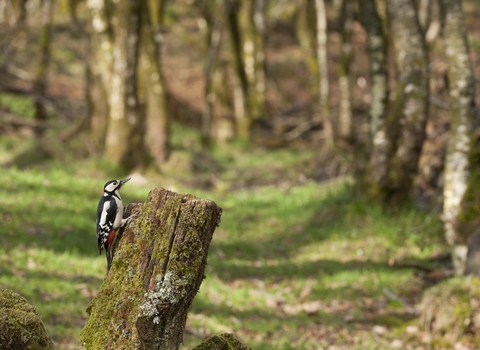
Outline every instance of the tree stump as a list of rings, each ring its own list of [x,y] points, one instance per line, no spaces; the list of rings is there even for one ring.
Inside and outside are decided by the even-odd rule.
[[[43,323],[35,308],[28,303],[27,300],[18,294],[8,289],[0,289],[0,349],[45,350],[54,350],[54,345],[50,337],[47,333]]]
[[[150,192],[145,204],[130,204],[126,210],[135,215],[132,221],[118,237],[114,248],[112,265],[106,276],[97,296],[87,310],[89,319],[81,334],[82,345],[87,349],[160,349],[164,350],[177,349],[182,342],[188,311],[204,277],[208,251],[214,230],[219,224],[222,211],[214,202],[187,194],[182,195],[158,188]]]

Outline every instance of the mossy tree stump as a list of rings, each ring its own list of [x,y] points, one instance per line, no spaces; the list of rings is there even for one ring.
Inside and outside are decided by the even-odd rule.
[[[182,342],[188,311],[204,277],[208,251],[214,230],[220,223],[221,209],[214,202],[186,194],[182,195],[158,188],[151,191],[145,204],[131,204],[126,208],[135,216],[114,245],[113,261],[97,296],[87,310],[90,316],[88,321],[82,332],[82,343],[86,349],[177,349]]]

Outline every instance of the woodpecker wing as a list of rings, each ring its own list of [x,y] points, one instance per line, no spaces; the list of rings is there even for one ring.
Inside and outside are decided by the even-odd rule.
[[[106,242],[109,235],[113,228],[118,209],[118,207],[114,197],[112,196],[103,196],[98,205],[97,211],[96,232],[98,243],[98,247],[100,255]]]

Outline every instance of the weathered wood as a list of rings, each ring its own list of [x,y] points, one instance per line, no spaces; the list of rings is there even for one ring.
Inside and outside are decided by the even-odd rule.
[[[208,251],[214,230],[220,224],[221,209],[212,201],[198,198],[188,194],[182,195],[158,188],[151,191],[145,203],[129,205],[126,209],[135,216],[114,246],[112,265],[97,296],[88,309],[90,316],[81,336],[84,347],[89,349],[177,349],[182,342],[188,311],[204,277]]]

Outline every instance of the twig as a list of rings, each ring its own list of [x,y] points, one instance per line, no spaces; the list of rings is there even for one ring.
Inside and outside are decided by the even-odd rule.
[[[395,294],[386,287],[383,287],[383,291],[385,296],[390,300],[399,302],[404,308],[406,312],[414,314],[416,313],[415,309],[411,306],[402,298]]]
[[[285,132],[284,139],[287,141],[291,141],[297,138],[302,135],[306,132],[317,126],[322,124],[322,120],[318,119],[314,119],[307,121],[300,124],[292,130],[286,133]]]

